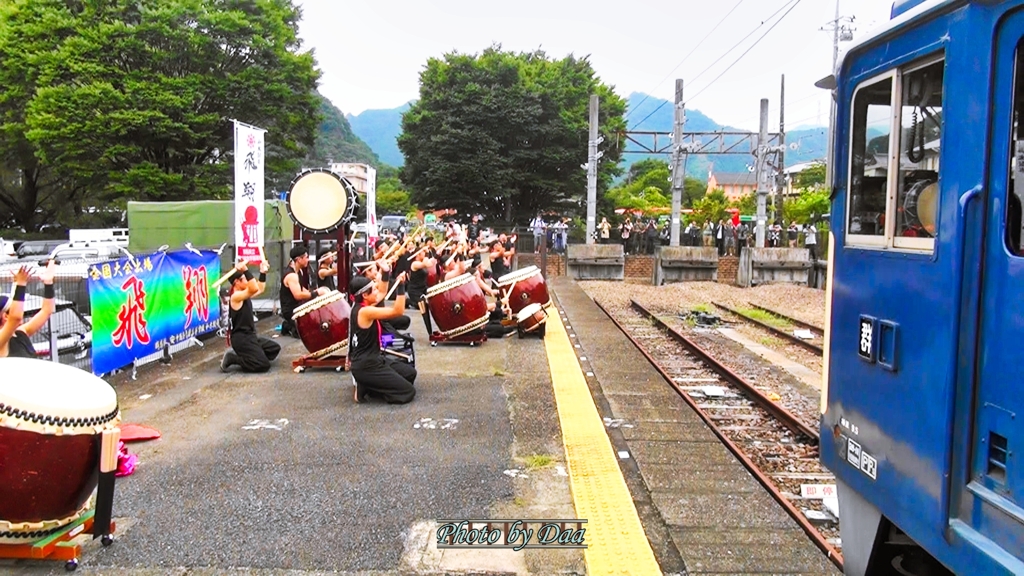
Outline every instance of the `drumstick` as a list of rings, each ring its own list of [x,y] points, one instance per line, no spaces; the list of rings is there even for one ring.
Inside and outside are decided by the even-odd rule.
[[[218,287],[229,279],[238,269],[233,268],[231,271],[225,274],[212,285],[213,289]],[[243,260],[242,263],[244,264],[248,264],[248,260]]]
[[[318,259],[318,262],[322,262],[327,259],[336,255],[337,254],[336,250],[331,252],[326,253]]]
[[[265,255],[264,247],[262,246],[263,245],[259,246],[259,253],[261,260],[261,262],[267,262],[269,267],[269,263]]]
[[[364,262],[361,262],[353,264],[353,266],[359,268],[359,267],[363,267],[370,266],[376,263],[376,261],[368,261]]]
[[[392,287],[387,294],[384,300],[385,301],[389,300],[396,289],[401,282],[400,282],[396,280],[395,284]]]

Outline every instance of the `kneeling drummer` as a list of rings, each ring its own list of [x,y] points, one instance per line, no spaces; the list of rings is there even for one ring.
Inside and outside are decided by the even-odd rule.
[[[251,299],[265,291],[266,274],[269,269],[269,264],[265,261],[260,264],[260,274],[258,282],[248,270],[244,262],[237,263],[235,272],[231,277],[231,289],[229,311],[230,328],[229,339],[231,346],[222,359],[221,370],[227,373],[237,366],[244,372],[253,373],[261,373],[269,371],[272,361],[280,354],[281,346],[270,339],[256,335],[253,306]]]

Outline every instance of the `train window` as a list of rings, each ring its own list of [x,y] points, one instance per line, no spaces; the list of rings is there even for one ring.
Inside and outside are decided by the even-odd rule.
[[[1024,247],[1021,242],[1024,225],[1022,221],[1022,204],[1024,204],[1024,116],[1024,59],[1024,40],[1018,44],[1015,65],[1016,69],[1013,102],[1012,133],[1011,141],[1009,192],[1007,204],[1007,211],[1006,242],[1011,253],[1020,256],[1024,256]]]
[[[902,71],[900,84],[901,90],[899,165],[897,180],[896,215],[893,245],[898,248],[932,249],[937,231],[938,188],[940,145],[942,126],[943,60]]]
[[[851,175],[848,208],[848,239],[851,244],[874,245],[884,245],[890,151],[890,136],[893,117],[892,108],[893,76],[859,87],[855,93],[853,106],[851,154]]]

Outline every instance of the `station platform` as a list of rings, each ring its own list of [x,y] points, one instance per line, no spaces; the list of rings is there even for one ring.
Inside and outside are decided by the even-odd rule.
[[[218,369],[225,342],[217,338],[175,357],[171,365],[154,364],[140,369],[136,381],[123,374],[110,380],[118,393],[124,421],[158,428],[162,439],[128,446],[141,460],[134,474],[117,481],[114,508],[118,540],[108,549],[90,541],[77,572],[85,574],[498,574],[835,574],[836,570],[574,282],[559,277],[548,283],[555,300],[545,337],[491,339],[476,348],[452,343],[430,347],[420,314],[408,310],[416,343],[417,397],[411,404],[353,403],[351,375],[327,369],[293,373],[290,361],[306,353],[298,339],[275,338],[284,348],[268,375],[224,374]],[[586,549],[437,549],[438,519],[586,519]],[[0,560],[0,574],[62,574],[63,563]],[[266,334],[274,332],[279,319],[269,318],[257,326]]]

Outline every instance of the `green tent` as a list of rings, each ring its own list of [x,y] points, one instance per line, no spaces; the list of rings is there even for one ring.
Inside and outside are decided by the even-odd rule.
[[[184,242],[190,242],[195,249],[218,249],[223,244],[229,244],[221,256],[221,269],[225,270],[233,265],[234,225],[234,201],[189,201],[185,202],[128,202],[127,215],[129,230],[129,250],[134,254],[144,254],[153,252],[163,245],[168,245],[172,251],[184,249]],[[272,296],[276,296],[276,287],[280,282],[278,272],[289,262],[287,257],[293,235],[293,224],[288,214],[285,202],[278,200],[265,201],[265,252],[271,266],[267,292]]]

